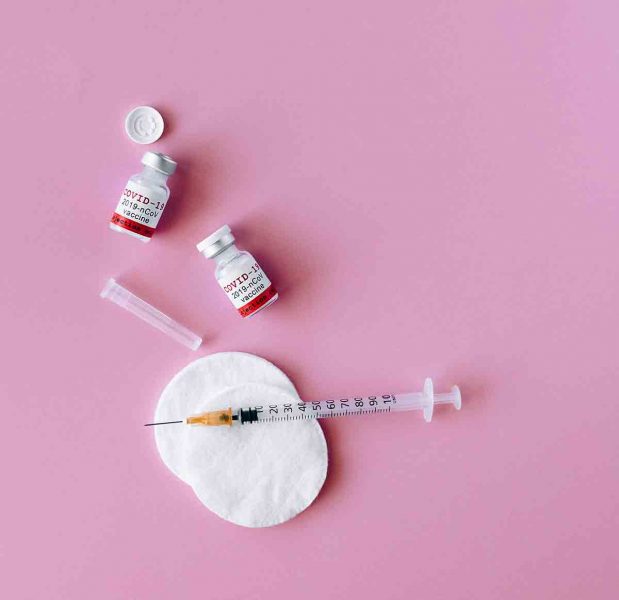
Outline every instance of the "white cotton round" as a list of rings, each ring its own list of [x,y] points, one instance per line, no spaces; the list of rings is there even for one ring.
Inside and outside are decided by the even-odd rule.
[[[325,480],[327,468],[327,449],[323,433],[317,421],[263,424],[226,427],[192,427],[181,424],[155,427],[156,443],[163,461],[178,477],[191,485],[202,502],[220,517],[243,526],[262,527],[278,524],[291,518],[303,510],[314,500]],[[300,400],[294,386],[282,371],[264,359],[250,354],[232,352],[211,355],[193,362],[175,376],[165,389],[156,408],[155,422],[176,420],[211,409],[280,403]]]
[[[186,456],[185,469],[189,481],[201,502],[223,519],[247,527],[267,527],[287,521],[306,509],[317,496],[325,480],[328,460],[326,442],[319,424],[315,421],[252,424],[228,427],[189,427],[189,440],[185,447]],[[225,390],[213,399],[210,408],[231,406],[233,410],[250,405],[264,406],[298,401],[297,397],[280,389],[260,384],[248,384]]]
[[[251,354],[239,352],[224,352],[210,355],[194,361],[177,373],[163,391],[156,409],[154,422],[161,422],[178,420],[203,411],[212,406],[211,399],[227,388],[249,383],[260,383],[282,389],[294,395],[298,401],[299,397],[293,384],[281,370],[267,360]],[[182,480],[187,481],[183,473],[183,467],[185,454],[183,446],[188,427],[182,425],[174,426],[154,427],[156,443],[162,459],[168,468]]]

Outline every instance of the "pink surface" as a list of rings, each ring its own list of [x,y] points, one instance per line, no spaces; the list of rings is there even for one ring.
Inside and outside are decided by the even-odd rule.
[[[13,5],[0,24],[3,197],[1,325],[3,344],[0,527],[0,596],[9,599],[325,598],[604,599],[616,597],[619,481],[618,391],[619,216],[617,2],[289,2],[77,3],[62,1]],[[466,401],[462,412],[440,409],[429,427],[416,415],[326,423],[332,467],[318,501],[297,519],[269,530],[246,530],[217,519],[160,462],[151,432],[141,426],[152,417],[159,393],[174,373],[199,355],[224,350],[248,351],[266,357],[288,372],[305,399],[418,388],[429,374],[441,389],[458,382]],[[131,106],[150,102],[164,113],[168,130],[155,147],[180,161],[169,207],[150,245],[108,231],[107,222],[128,176],[137,171],[142,149],[125,138],[122,119]],[[237,318],[193,244],[226,221],[235,229],[241,246],[253,252],[279,288],[281,300],[249,323]],[[97,297],[108,276],[115,276],[208,338],[196,355]]]

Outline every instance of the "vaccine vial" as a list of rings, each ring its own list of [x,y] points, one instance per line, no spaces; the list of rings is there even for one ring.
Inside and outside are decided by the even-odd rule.
[[[196,245],[198,249],[207,259],[212,259],[216,262],[215,273],[215,278],[241,316],[245,318],[252,316],[278,299],[278,294],[270,280],[252,255],[248,252],[239,250],[234,243],[235,239],[228,225],[225,225]]]
[[[168,200],[170,192],[166,182],[168,177],[173,174],[178,164],[165,154],[149,151],[144,154],[141,161],[144,166],[142,172],[132,176],[125,187],[109,225],[112,230],[135,237],[144,242],[148,242],[153,234]]]

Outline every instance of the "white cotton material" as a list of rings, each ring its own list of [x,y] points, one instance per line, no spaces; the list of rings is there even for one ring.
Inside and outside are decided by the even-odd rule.
[[[212,408],[225,408],[225,406],[214,406],[211,402],[212,398],[228,388],[250,383],[260,383],[278,388],[291,393],[297,401],[299,397],[293,384],[281,370],[267,360],[254,355],[238,352],[226,352],[210,355],[192,362],[174,376],[161,395],[155,414],[154,422],[176,421]],[[185,456],[183,445],[188,426],[176,425],[155,427],[155,438],[162,460],[171,471],[184,481],[189,482],[183,471]]]
[[[321,428],[316,421],[276,423],[213,427],[196,427],[178,424],[155,428],[156,443],[164,463],[180,478],[191,485],[200,500],[221,518],[245,527],[264,527],[279,524],[295,516],[309,506],[319,492],[325,480],[328,460],[326,443]],[[300,400],[294,386],[282,371],[264,359],[244,353],[220,353],[196,360],[176,375],[163,392],[155,414],[155,421],[177,420],[193,414],[230,406],[234,409],[251,405],[278,404]]]
[[[184,469],[198,498],[217,515],[231,522],[249,527],[266,527],[287,521],[301,512],[315,499],[324,482],[327,468],[327,450],[325,440],[317,421],[301,422],[249,424],[242,426],[207,428],[189,427]],[[279,389],[261,384],[248,384],[225,390],[213,399],[212,408],[231,406],[234,410],[249,404],[265,406],[298,401],[296,397]]]

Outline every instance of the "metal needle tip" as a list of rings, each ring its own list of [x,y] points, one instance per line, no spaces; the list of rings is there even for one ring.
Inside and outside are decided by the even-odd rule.
[[[143,425],[146,426],[152,426],[168,424],[182,423],[185,421],[180,420],[178,421],[162,422],[154,423],[150,423]]]

